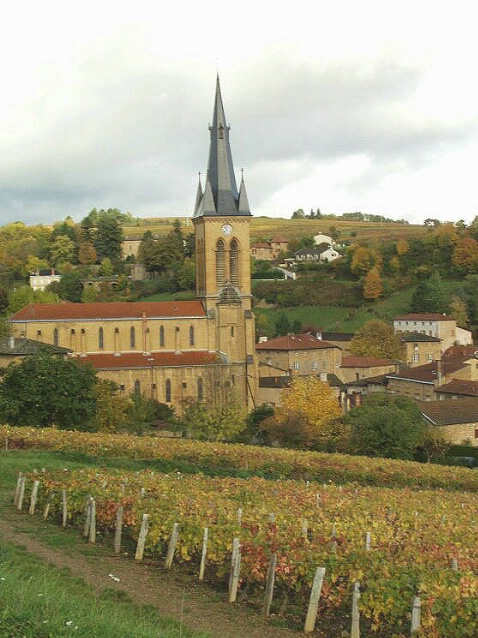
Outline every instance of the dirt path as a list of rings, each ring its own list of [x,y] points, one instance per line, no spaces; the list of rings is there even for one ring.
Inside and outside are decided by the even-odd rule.
[[[85,544],[79,540],[77,545],[71,545],[64,550],[50,547],[42,541],[39,531],[51,528],[51,524],[17,511],[3,509],[4,518],[0,519],[0,533],[3,539],[22,546],[48,563],[71,570],[72,577],[80,577],[98,592],[106,588],[122,590],[136,603],[153,605],[161,615],[181,620],[187,627],[208,632],[214,638],[297,638],[305,633],[274,627],[257,613],[238,604],[233,605],[226,603],[226,594],[219,594],[194,580],[162,570],[155,566],[144,563],[138,564],[129,558],[115,555],[103,546],[98,545],[94,556],[85,555]]]

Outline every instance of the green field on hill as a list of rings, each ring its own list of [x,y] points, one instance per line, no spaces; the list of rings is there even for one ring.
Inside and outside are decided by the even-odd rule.
[[[401,238],[407,239],[423,237],[429,230],[424,226],[408,224],[400,222],[368,222],[337,219],[288,219],[269,217],[252,217],[250,235],[252,243],[262,240],[266,240],[276,235],[284,236],[291,240],[298,240],[305,236],[315,235],[320,233],[329,234],[331,227],[335,227],[339,235],[338,241],[361,241],[368,242],[397,240]],[[168,234],[173,228],[173,223],[177,218],[181,221],[184,233],[193,232],[193,228],[190,217],[164,217],[142,219],[138,225],[122,227],[125,237],[136,237],[141,238],[147,230],[160,235]]]

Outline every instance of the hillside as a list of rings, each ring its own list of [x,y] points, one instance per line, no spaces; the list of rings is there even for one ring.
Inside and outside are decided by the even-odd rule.
[[[339,241],[361,240],[367,242],[396,240],[400,238],[419,238],[426,234],[428,229],[422,225],[415,225],[398,222],[374,222],[344,221],[339,218],[335,219],[288,219],[269,217],[252,217],[251,224],[251,243],[278,235],[282,235],[291,240],[297,240],[303,237],[323,233],[328,234],[332,225],[339,234]],[[126,237],[140,237],[149,230],[160,235],[166,234],[172,230],[175,219],[180,219],[186,231],[193,228],[189,217],[145,218],[138,225],[122,227]]]

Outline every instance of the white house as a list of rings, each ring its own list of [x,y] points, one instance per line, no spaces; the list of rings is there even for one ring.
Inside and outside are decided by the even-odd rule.
[[[329,245],[333,245],[334,243],[333,239],[331,237],[324,234],[318,234],[313,237],[315,244],[318,245],[322,243],[325,243]]]

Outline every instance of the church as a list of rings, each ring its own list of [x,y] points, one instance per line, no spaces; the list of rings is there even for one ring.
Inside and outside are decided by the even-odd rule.
[[[224,396],[232,396],[249,409],[254,407],[257,393],[258,368],[255,350],[255,321],[252,309],[249,239],[251,214],[243,177],[237,189],[227,124],[218,77],[217,79],[207,172],[204,187],[199,179],[193,216],[196,264],[196,299],[192,301],[31,304],[14,314],[11,320],[14,336],[35,340],[70,349],[75,357],[92,365],[100,377],[115,381],[124,393],[138,392],[174,407],[179,414],[187,401],[215,402]]]

